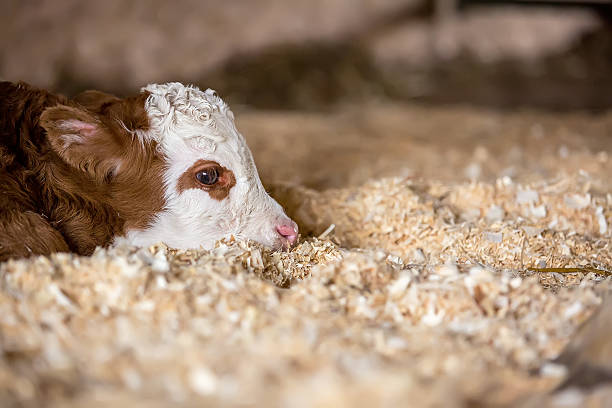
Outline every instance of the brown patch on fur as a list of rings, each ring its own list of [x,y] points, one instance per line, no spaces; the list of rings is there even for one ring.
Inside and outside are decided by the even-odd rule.
[[[235,177],[232,171],[224,167],[213,161],[199,160],[182,174],[178,181],[177,188],[178,192],[181,193],[188,189],[200,189],[209,193],[210,197],[216,200],[220,201],[224,199],[228,196],[231,189],[236,183]],[[199,182],[196,177],[196,173],[207,168],[216,168],[219,175],[218,182],[210,186],[205,185]]]
[[[141,140],[135,131],[145,131],[150,127],[144,103],[149,94],[141,94],[132,98],[122,99],[91,91],[77,103],[61,96],[54,95],[22,83],[0,82],[0,246],[0,262],[9,258],[69,250],[85,255],[91,254],[96,246],[106,246],[129,229],[143,229],[150,225],[156,213],[165,208],[163,174],[166,167],[165,159],[157,150],[155,143]]]
[[[48,255],[55,252],[69,252],[69,247],[60,232],[53,228],[45,218],[40,214],[28,211],[23,212],[15,211],[2,212],[0,219],[0,228],[3,232],[0,235],[0,261],[6,260],[12,257],[27,257],[33,254]]]

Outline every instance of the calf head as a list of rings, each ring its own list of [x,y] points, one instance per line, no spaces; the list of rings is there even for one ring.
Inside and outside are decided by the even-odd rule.
[[[176,83],[154,85],[143,88],[141,95],[135,98],[121,99],[97,92],[87,92],[76,98],[78,105],[49,107],[41,116],[41,124],[46,129],[52,147],[65,162],[97,183],[98,188],[106,192],[105,199],[125,222],[124,233],[128,241],[136,245],[149,245],[160,241],[177,248],[211,248],[217,240],[233,235],[240,239],[250,239],[275,248],[289,247],[297,240],[297,225],[287,217],[279,204],[267,194],[260,180],[253,158],[244,138],[236,129],[233,114],[227,105],[210,89],[203,92],[197,88]]]

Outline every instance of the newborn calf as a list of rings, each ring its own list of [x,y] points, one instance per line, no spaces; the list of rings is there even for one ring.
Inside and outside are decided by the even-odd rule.
[[[146,86],[138,96],[122,99],[96,91],[86,91],[72,100],[20,83],[0,82],[0,260],[69,250],[84,255],[91,254],[96,246],[107,246],[121,236],[134,245],[144,246],[159,242],[178,248],[211,248],[217,240],[233,235],[240,239],[251,239],[273,248],[289,247],[297,240],[297,225],[286,216],[281,206],[266,193],[259,178],[251,153],[243,137],[236,129],[232,112],[213,90],[201,91],[197,88],[175,83]]]

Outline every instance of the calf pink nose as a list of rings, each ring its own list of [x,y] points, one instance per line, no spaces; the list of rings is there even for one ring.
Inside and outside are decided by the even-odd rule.
[[[284,223],[276,226],[276,231],[288,242],[289,246],[293,245],[296,242],[298,233],[298,228],[296,223],[292,221],[288,223]]]

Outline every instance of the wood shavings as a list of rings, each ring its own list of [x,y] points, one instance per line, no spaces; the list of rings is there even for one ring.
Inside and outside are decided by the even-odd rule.
[[[78,406],[82,405],[125,406],[214,405],[305,406],[405,405],[424,406],[482,405],[515,406],[534,397],[543,405],[597,403],[589,393],[547,395],[574,370],[556,360],[573,334],[601,305],[603,288],[610,287],[612,194],[592,186],[604,186],[590,160],[589,174],[574,172],[552,179],[520,180],[516,174],[486,181],[494,151],[485,147],[470,150],[481,169],[476,182],[423,181],[402,177],[381,178],[350,187],[320,191],[284,185],[282,200],[306,238],[288,252],[272,252],[255,243],[226,239],[209,251],[179,251],[161,244],[146,248],[123,246],[98,250],[91,258],[62,254],[0,264],[0,406]],[[567,162],[585,162],[570,149]]]

